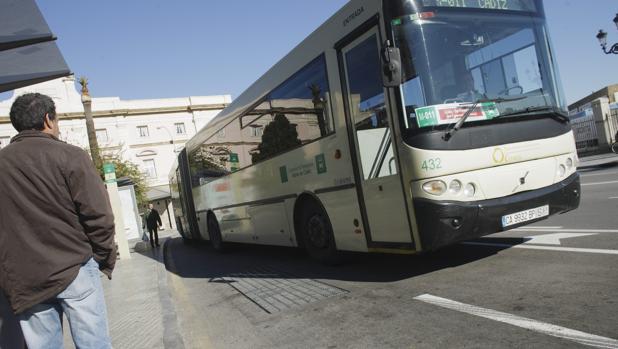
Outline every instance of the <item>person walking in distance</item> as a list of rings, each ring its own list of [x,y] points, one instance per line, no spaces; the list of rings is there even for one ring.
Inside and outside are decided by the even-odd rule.
[[[75,346],[79,348],[111,348],[106,309],[99,270],[111,279],[116,259],[116,249],[114,241],[114,218],[103,181],[87,153],[83,149],[59,141],[59,124],[53,100],[49,97],[38,93],[29,93],[16,98],[10,110],[10,121],[18,133],[0,153],[0,286],[19,322],[28,348],[63,348],[62,317],[66,314]]]
[[[159,214],[152,203],[148,204],[148,209],[145,215],[146,227],[149,233],[150,241],[152,247],[159,246],[158,232],[158,228],[162,226],[162,222]]]

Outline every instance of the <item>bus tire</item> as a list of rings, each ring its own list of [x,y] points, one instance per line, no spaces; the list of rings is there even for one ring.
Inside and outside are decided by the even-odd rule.
[[[225,247],[223,242],[221,233],[219,225],[215,215],[211,213],[208,216],[208,223],[207,221],[208,229],[208,233],[211,246],[217,251],[220,252],[224,251]]]
[[[341,262],[337,251],[332,228],[330,221],[325,211],[313,203],[304,206],[300,223],[302,243],[309,255],[314,259],[326,265],[335,265]]]

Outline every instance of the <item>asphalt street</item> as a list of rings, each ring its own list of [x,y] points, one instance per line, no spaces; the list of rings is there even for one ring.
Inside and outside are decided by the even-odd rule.
[[[178,238],[167,242],[165,256],[170,291],[177,315],[178,327],[187,348],[386,348],[462,348],[568,348],[591,347],[618,348],[618,167],[582,170],[582,202],[578,210],[548,219],[520,229],[499,233],[450,247],[431,254],[415,256],[356,254],[347,255],[344,264],[336,267],[323,266],[313,262],[299,249],[239,245],[223,255],[216,252],[206,245],[186,245]]]

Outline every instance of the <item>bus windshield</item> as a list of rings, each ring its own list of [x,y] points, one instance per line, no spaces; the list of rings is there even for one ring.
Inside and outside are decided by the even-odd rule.
[[[423,4],[431,1],[435,6],[411,10],[409,14],[399,15],[391,20],[395,43],[401,52],[404,80],[402,87],[402,97],[405,108],[405,116],[402,121],[404,128],[415,133],[451,127],[474,107],[466,118],[464,127],[491,123],[499,117],[501,122],[525,116],[538,115],[542,112],[564,112],[565,107],[560,88],[559,79],[552,56],[544,19],[542,15],[521,11],[499,11],[484,8],[440,7],[434,3],[451,3],[437,0],[423,0]]]

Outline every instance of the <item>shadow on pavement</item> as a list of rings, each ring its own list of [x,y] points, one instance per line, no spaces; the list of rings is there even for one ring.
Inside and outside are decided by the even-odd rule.
[[[257,270],[276,271],[277,277],[369,282],[393,282],[449,268],[453,268],[480,260],[494,255],[511,246],[473,246],[456,245],[423,255],[404,255],[357,253],[344,253],[341,264],[337,266],[325,266],[309,258],[302,249],[295,248],[237,244],[230,245],[226,252],[221,253],[214,250],[206,243],[187,245],[179,238],[173,238],[166,241],[164,247],[158,251],[146,250],[139,253],[159,261],[164,261],[167,270],[183,278],[194,278],[207,279],[211,282],[222,282],[223,277],[248,273]],[[522,239],[505,239],[491,238],[492,243],[513,245],[526,242]],[[271,273],[263,277],[272,277]]]

